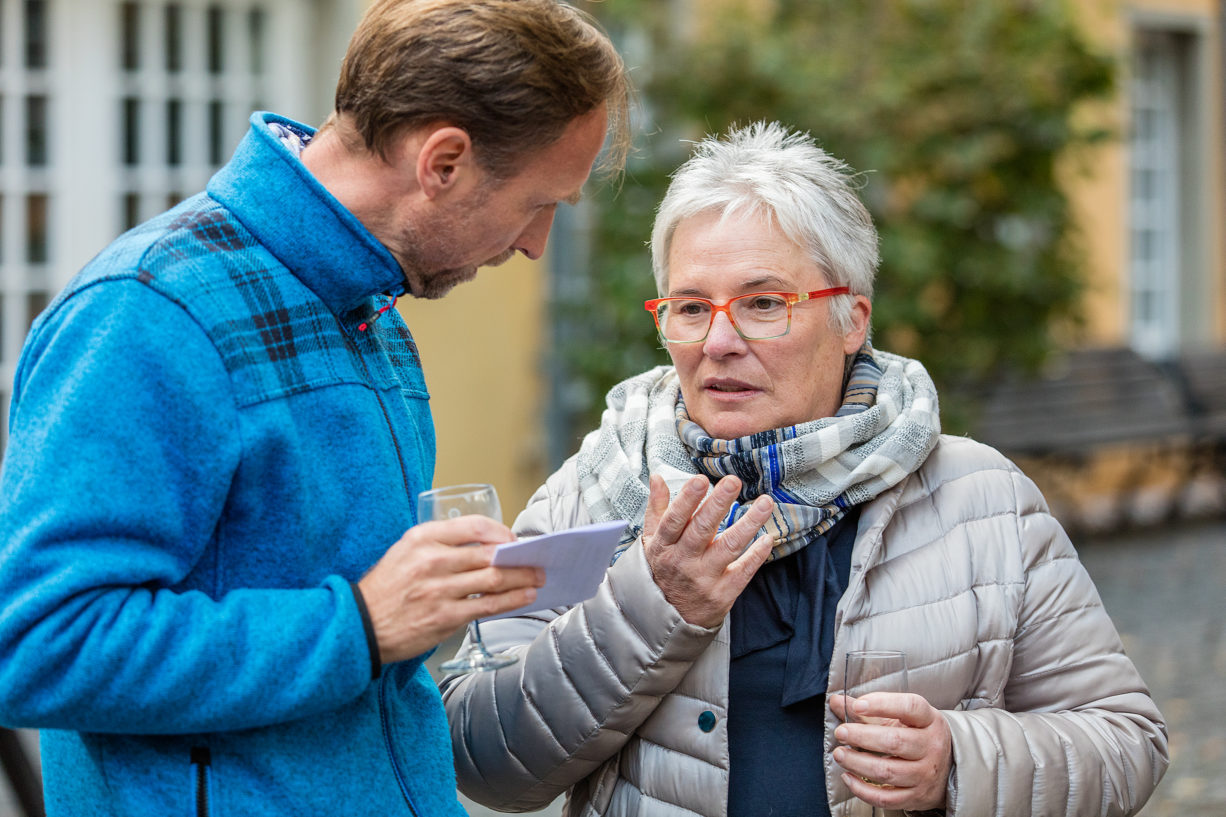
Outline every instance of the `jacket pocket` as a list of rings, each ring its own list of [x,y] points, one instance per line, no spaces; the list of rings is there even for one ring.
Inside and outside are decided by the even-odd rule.
[[[190,757],[194,803],[196,817],[208,817],[211,813],[210,805],[211,761],[211,754],[208,747],[191,747]]]

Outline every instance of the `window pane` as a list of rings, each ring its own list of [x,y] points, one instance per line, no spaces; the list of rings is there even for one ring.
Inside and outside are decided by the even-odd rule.
[[[211,100],[208,106],[208,130],[209,162],[214,165],[220,165],[223,161],[223,140],[224,106],[221,100]]]
[[[47,237],[48,199],[45,194],[29,194],[26,200],[26,259],[28,263],[43,263],[47,262],[48,242]]]
[[[47,64],[47,5],[45,0],[25,0],[25,63],[27,68],[44,68]]]
[[[122,158],[125,165],[135,165],[140,163],[140,99],[132,97],[122,99],[121,127],[122,125],[121,142],[123,154]]]
[[[2,166],[4,161],[4,133],[6,129],[4,127],[0,127],[0,166]],[[5,97],[0,93],[0,123],[5,122]],[[1,4],[4,0],[0,0]]]
[[[167,194],[166,203],[166,209],[168,210],[173,208],[179,204],[184,198],[182,194],[176,191],[172,191]]]
[[[169,99],[166,105],[166,133],[167,137],[166,154],[167,165],[176,166],[182,163],[182,101],[178,99]]]
[[[47,162],[48,131],[47,114],[47,98],[43,96],[27,96],[26,101],[26,162],[28,166],[45,166]]]
[[[224,70],[224,14],[222,7],[214,5],[209,7],[206,12],[206,43],[207,65],[208,73],[219,74]]]
[[[165,33],[164,41],[165,47],[165,68],[167,72],[174,73],[179,72],[182,68],[182,13],[180,3],[171,3],[165,7]]]
[[[140,37],[139,33],[140,19],[140,6],[134,2],[123,2],[120,7],[121,55],[121,67],[125,70],[133,71],[140,67]]]
[[[1132,175],[1133,193],[1136,198],[1146,202],[1152,201],[1157,194],[1157,173],[1151,168],[1134,168]]]
[[[126,193],[123,198],[122,208],[124,216],[122,228],[125,231],[139,225],[140,211],[140,196],[136,193]]]
[[[47,306],[49,301],[48,293],[41,291],[31,291],[27,293],[27,306],[26,325],[29,326]]]
[[[5,253],[5,233],[3,228],[4,222],[4,196],[0,193],[0,263],[4,263]],[[3,337],[2,332],[0,332],[0,337]],[[0,310],[1,315],[3,310]]]
[[[251,72],[256,75],[261,75],[264,71],[264,46],[265,14],[263,8],[257,7],[251,10],[249,16],[249,27],[250,59]]]

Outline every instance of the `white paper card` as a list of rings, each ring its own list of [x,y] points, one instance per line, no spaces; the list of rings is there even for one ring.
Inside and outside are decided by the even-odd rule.
[[[534,611],[576,604],[594,596],[609,566],[612,555],[622,532],[628,524],[625,520],[594,524],[497,545],[492,564],[499,566],[534,566],[545,568],[546,585],[538,589],[537,599],[532,604],[489,618],[496,619]]]

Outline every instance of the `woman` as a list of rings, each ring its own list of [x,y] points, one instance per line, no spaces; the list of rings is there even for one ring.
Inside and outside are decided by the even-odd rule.
[[[596,597],[574,607],[487,623],[482,630],[491,649],[518,649],[520,662],[499,671],[443,680],[461,787],[471,798],[502,810],[535,810],[566,791],[568,815],[868,815],[871,808],[965,815],[1127,815],[1141,808],[1168,765],[1165,727],[1064,533],[1032,483],[998,452],[965,438],[940,436],[935,387],[920,363],[872,349],[867,340],[877,255],[875,230],[842,165],[800,134],[762,123],[703,142],[677,173],[660,207],[651,242],[659,299],[647,302],[673,363],[630,379],[611,391],[601,426],[534,496],[514,527],[526,536],[596,521],[627,519],[628,533]],[[854,706],[877,723],[843,723],[841,672],[847,651],[868,648],[906,651],[910,692],[865,694]]]

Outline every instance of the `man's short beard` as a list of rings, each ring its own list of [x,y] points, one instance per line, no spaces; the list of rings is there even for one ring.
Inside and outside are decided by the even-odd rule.
[[[476,266],[463,268],[453,268],[440,270],[423,277],[423,290],[417,297],[424,299],[440,299],[461,283],[473,280],[476,276],[480,267],[494,267],[502,265],[514,255],[514,250],[509,250]]]
[[[433,300],[441,299],[459,284],[472,280],[476,277],[478,267],[473,266],[465,268],[455,268],[437,271],[427,276],[422,279],[422,292],[414,293],[418,298]]]

